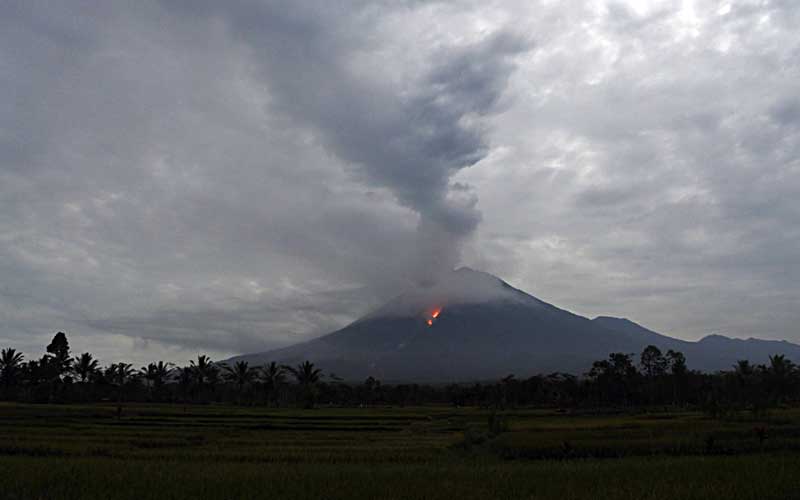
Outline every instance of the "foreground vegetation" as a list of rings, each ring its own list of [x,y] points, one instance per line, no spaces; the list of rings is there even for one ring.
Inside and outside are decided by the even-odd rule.
[[[192,403],[229,403],[245,406],[261,405],[271,407],[297,406],[310,408],[319,403],[340,406],[447,404],[502,409],[521,407],[554,407],[575,409],[668,407],[682,409],[700,409],[715,417],[747,409],[757,416],[773,408],[800,402],[800,368],[782,355],[771,356],[767,365],[754,365],[742,359],[727,371],[708,373],[689,370],[683,353],[670,350],[663,354],[657,346],[647,346],[638,357],[628,353],[610,353],[607,359],[595,361],[585,374],[550,373],[519,379],[511,374],[498,381],[451,385],[385,384],[371,376],[362,382],[345,381],[331,373],[325,373],[308,360],[296,366],[283,366],[273,362],[254,368],[242,360],[231,365],[214,362],[203,354],[181,368],[159,360],[135,370],[130,363],[116,362],[102,368],[89,352],[73,357],[66,334],[58,332],[40,359],[25,360],[13,347],[0,350],[0,400],[47,403],[67,403],[113,401]]]
[[[360,383],[348,383],[306,361],[298,366],[219,364],[202,355],[183,368],[157,361],[137,370],[125,362],[101,367],[89,352],[73,357],[65,334],[58,333],[39,360],[26,360],[12,348],[0,350],[0,416],[0,499],[92,499],[413,498],[670,499],[800,499],[800,368],[778,354],[766,365],[754,366],[743,360],[729,371],[710,374],[688,370],[683,354],[648,346],[635,361],[632,354],[616,353],[594,363],[582,377],[558,373],[519,379],[511,375],[494,382],[446,385],[384,384],[371,377]]]
[[[314,410],[247,408],[211,405],[123,405],[120,413],[116,404],[72,405],[28,405],[0,403],[0,475],[3,479],[0,498],[102,499],[277,498],[559,498],[680,499],[689,498],[764,499],[800,498],[800,410],[781,408],[755,420],[749,412],[718,419],[694,412],[671,413],[591,414],[545,410],[519,410],[500,412],[476,408],[428,407],[404,408],[319,408]]]

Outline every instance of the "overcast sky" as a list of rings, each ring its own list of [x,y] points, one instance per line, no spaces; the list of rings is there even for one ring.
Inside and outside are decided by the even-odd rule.
[[[265,350],[325,334],[369,311],[410,283],[462,264],[490,272],[546,301],[587,316],[625,316],[663,333],[690,340],[712,333],[800,341],[800,31],[800,3],[795,0],[632,2],[476,1],[454,2],[23,1],[11,0],[0,5],[0,347],[13,347],[38,357],[56,330],[66,331],[74,351],[92,351],[104,361],[186,360],[202,352],[215,357]]]

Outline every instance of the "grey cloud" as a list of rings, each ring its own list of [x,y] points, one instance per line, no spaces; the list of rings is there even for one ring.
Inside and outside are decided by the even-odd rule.
[[[95,329],[124,335],[161,344],[171,344],[179,347],[190,345],[200,351],[223,352],[259,352],[286,346],[305,339],[308,334],[321,335],[341,326],[349,317],[364,314],[377,304],[364,298],[364,290],[354,289],[308,294],[281,300],[257,301],[232,300],[224,308],[213,304],[202,307],[184,307],[180,309],[160,309],[146,316],[114,317],[88,320],[86,324]]]
[[[423,225],[435,225],[442,237],[460,238],[473,231],[480,218],[472,203],[462,204],[452,203],[447,196],[450,177],[459,170],[475,164],[485,156],[488,147],[482,131],[477,126],[465,124],[468,118],[487,114],[492,110],[513,67],[511,57],[529,48],[528,44],[516,36],[503,32],[465,46],[435,50],[432,57],[436,62],[432,70],[420,77],[410,90],[389,84],[353,68],[349,62],[361,53],[375,48],[353,45],[352,34],[367,31],[372,16],[354,15],[349,9],[296,7],[291,9],[281,3],[227,5],[214,13],[230,23],[230,31],[248,45],[251,56],[275,101],[274,107],[313,129],[327,146],[346,162],[356,165],[367,181],[390,189],[400,202],[420,215]],[[449,260],[449,268],[456,263],[457,256],[433,256],[432,261]],[[422,244],[427,253],[437,247],[452,248],[456,243],[440,245]],[[429,236],[429,231],[420,230],[423,240]]]
[[[511,95],[518,105],[496,122],[492,141],[511,152],[485,170],[505,168],[516,182],[495,184],[476,173],[466,178],[481,189],[481,203],[486,219],[479,232],[479,245],[486,249],[484,267],[519,276],[514,283],[589,315],[608,312],[637,318],[658,330],[693,339],[717,327],[730,335],[796,338],[795,330],[787,326],[785,305],[796,293],[797,243],[795,198],[800,190],[796,174],[796,137],[790,128],[796,61],[790,62],[798,47],[798,38],[783,25],[777,3],[718,15],[719,4],[697,3],[697,24],[675,8],[645,10],[640,16],[627,6],[624,13],[580,12],[581,19],[595,28],[592,36],[578,29],[542,33],[539,64],[525,65]],[[549,71],[564,54],[552,47],[571,47],[569,70],[559,75]],[[522,84],[534,80],[550,93],[544,98]],[[772,20],[758,33],[752,29],[768,12]],[[531,236],[502,242],[510,232]],[[774,127],[768,119],[778,122],[785,128]]]
[[[800,123],[800,99],[795,98],[791,98],[775,104],[770,110],[770,117],[780,125],[785,126],[795,126]]]
[[[794,27],[800,11],[796,2],[733,3],[727,12],[716,2],[642,4],[427,2],[274,3],[270,2],[87,2],[11,2],[0,21],[0,342],[37,354],[57,329],[67,331],[75,350],[92,350],[107,360],[187,359],[202,350],[219,357],[307,338],[345,324],[395,294],[408,280],[427,278],[456,261],[491,272],[547,300],[585,314],[617,314],[688,339],[713,331],[741,336],[759,335],[798,341],[797,322],[799,154],[796,86],[800,46]]]

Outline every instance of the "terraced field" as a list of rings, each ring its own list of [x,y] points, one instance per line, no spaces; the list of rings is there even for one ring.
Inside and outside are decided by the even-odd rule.
[[[565,498],[800,498],[800,411],[776,411],[766,420],[753,421],[744,416],[724,421],[710,419],[699,414],[567,415],[541,410],[520,410],[492,416],[489,411],[469,408],[371,408],[302,410],[280,409],[247,409],[218,406],[125,406],[120,414],[114,405],[64,406],[0,404],[0,498],[106,499],[263,498]]]

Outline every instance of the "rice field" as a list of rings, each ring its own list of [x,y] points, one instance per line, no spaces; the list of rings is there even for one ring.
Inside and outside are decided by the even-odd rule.
[[[745,415],[724,420],[712,419],[697,413],[646,413],[626,415],[568,415],[549,410],[515,410],[498,414],[474,408],[323,408],[311,410],[162,405],[125,405],[120,413],[115,405],[36,405],[0,404],[0,498],[84,499],[307,498],[355,499],[368,498],[516,498],[569,499],[800,498],[800,410],[785,409],[756,421]]]

